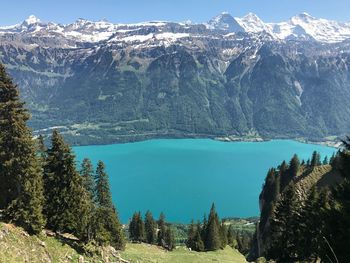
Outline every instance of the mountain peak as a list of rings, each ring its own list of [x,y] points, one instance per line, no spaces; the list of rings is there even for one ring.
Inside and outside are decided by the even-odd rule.
[[[213,28],[216,29],[223,30],[231,32],[237,32],[244,31],[244,30],[239,24],[236,19],[227,12],[222,12],[221,14],[215,17],[209,21],[209,25]]]
[[[293,22],[297,21],[308,22],[314,20],[316,20],[316,18],[305,12],[302,13],[297,15],[291,18],[292,23]]]
[[[35,16],[34,15],[30,15],[27,19],[24,20],[24,24],[25,23],[28,25],[36,24],[41,22],[41,20]]]

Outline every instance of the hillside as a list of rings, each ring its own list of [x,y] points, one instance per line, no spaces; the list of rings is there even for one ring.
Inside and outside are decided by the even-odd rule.
[[[237,20],[228,14],[223,14],[204,24],[192,24],[168,22],[151,22],[136,24],[114,24],[102,21],[94,22],[81,19],[69,25],[42,22],[33,16],[21,24],[0,29],[0,59],[21,89],[21,93],[33,115],[31,126],[38,134],[49,134],[53,128],[59,128],[70,142],[76,144],[98,144],[129,141],[160,137],[219,137],[226,136],[243,137],[249,135],[266,138],[305,138],[317,141],[323,140],[327,136],[341,136],[350,129],[350,109],[343,107],[350,99],[350,66],[348,25],[314,18],[305,14],[294,17],[289,22],[274,25],[262,22],[252,14]],[[330,30],[343,33],[331,41],[326,32]],[[326,27],[326,31],[319,30]]]
[[[295,207],[294,213],[301,213],[300,211],[311,198],[310,195],[313,189],[317,189],[320,192],[326,189],[330,189],[344,180],[340,174],[340,170],[329,164],[325,165],[310,166],[306,165],[301,165],[294,176],[288,177],[290,172],[292,170],[291,166],[292,160],[288,168],[280,166],[276,169],[271,169],[268,174],[259,199],[261,215],[259,224],[257,228],[257,240],[252,250],[255,255],[251,259],[265,255],[272,245],[273,244],[272,237],[276,230],[272,230],[272,224],[280,219],[276,219],[276,211],[281,211],[282,208],[288,201],[293,200]],[[287,195],[289,194],[293,196],[293,197]],[[317,205],[321,206],[321,203]]]
[[[215,261],[222,262],[233,262],[240,263],[246,262],[244,256],[237,251],[228,247],[224,250],[213,252],[201,253],[188,251],[185,247],[180,247],[171,252],[165,250],[158,247],[145,244],[134,244],[128,243],[125,250],[119,253],[110,247],[95,249],[99,253],[91,257],[77,252],[78,246],[74,246],[74,242],[49,236],[30,236],[22,229],[9,224],[0,223],[0,262],[5,263],[14,263],[29,262],[33,263],[46,262],[72,262],[76,263],[99,262],[107,263],[114,262],[167,262],[178,263],[195,262],[202,263]],[[90,249],[94,248],[92,245]]]

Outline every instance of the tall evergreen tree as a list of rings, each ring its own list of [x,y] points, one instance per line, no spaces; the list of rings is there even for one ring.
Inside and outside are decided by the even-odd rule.
[[[216,212],[214,203],[213,202],[210,212],[208,220],[207,229],[207,233],[206,240],[205,244],[206,250],[212,251],[213,250],[218,250],[221,246],[220,229],[220,225],[217,213]]]
[[[225,224],[222,220],[222,222],[220,226],[220,232],[221,244],[221,248],[223,249],[227,246],[228,242],[227,235],[227,229]]]
[[[118,213],[116,209],[113,204],[112,200],[109,180],[109,176],[105,171],[105,166],[103,162],[99,160],[97,167],[95,175],[95,179],[96,183],[94,184],[95,188],[90,194],[94,193],[97,208],[96,209],[95,222],[93,226],[94,239],[98,240],[100,244],[109,244],[118,249],[124,249],[125,245],[125,241],[123,232],[122,227],[120,223]],[[92,177],[89,170],[88,175],[89,173],[90,178]],[[89,188],[92,186],[90,184]],[[89,183],[93,184],[92,182]]]
[[[145,227],[146,239],[147,243],[152,244],[153,244],[157,241],[156,234],[156,224],[151,212],[149,211],[147,211],[145,215]]]
[[[20,101],[18,89],[6,72],[4,67],[0,63],[0,183],[0,209],[6,209],[6,214],[8,219],[14,221],[32,233],[36,233],[40,232],[45,222],[45,219],[42,213],[44,199],[43,194],[42,171],[40,165],[40,161],[36,153],[35,141],[33,139],[31,132],[26,123],[29,119],[29,115],[27,111],[24,107],[24,103]]]
[[[321,165],[320,154],[318,152],[314,151],[312,155],[311,162],[311,167],[313,167]]]
[[[52,135],[52,142],[51,147],[48,151],[47,161],[45,168],[45,178],[44,176],[46,202],[45,209],[45,213],[48,219],[47,226],[51,229],[57,231],[73,233],[82,239],[86,238],[86,233],[85,233],[88,222],[91,201],[87,192],[82,185],[82,179],[76,169],[75,162],[75,156],[72,154],[70,146],[66,143],[61,135],[55,130]]]
[[[130,223],[129,228],[130,239],[135,242],[143,242],[145,239],[145,227],[144,223],[142,219],[141,212],[135,212]]]
[[[108,175],[105,171],[105,166],[103,162],[99,161],[97,165],[96,174],[96,197],[97,201],[100,206],[109,208],[113,208],[112,198],[111,195]]]
[[[171,227],[172,226],[168,226],[166,229],[165,236],[165,244],[164,248],[165,248],[170,251],[172,251],[175,247],[175,240],[173,231]]]
[[[90,160],[91,159],[85,158],[82,162],[80,172],[81,177],[82,175],[82,182],[85,189],[89,194],[92,201],[94,201],[96,200],[95,195],[95,191],[96,187],[95,186],[95,182],[94,171],[93,166]]]
[[[159,231],[158,229],[157,242],[157,244],[164,247],[165,245],[165,237],[166,229],[165,220],[165,216],[163,212],[162,211],[159,217],[158,224]]]

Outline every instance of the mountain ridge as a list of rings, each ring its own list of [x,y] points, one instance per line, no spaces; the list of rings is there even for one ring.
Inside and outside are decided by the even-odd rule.
[[[112,143],[163,137],[243,137],[253,134],[264,139],[281,138],[304,138],[318,142],[329,136],[342,136],[350,130],[350,109],[342,107],[350,98],[350,40],[334,43],[319,42],[300,29],[299,35],[281,40],[264,31],[257,33],[238,32],[234,33],[220,29],[210,29],[204,24],[157,22],[127,25],[123,24],[116,25],[103,21],[93,23],[83,19],[58,30],[61,26],[52,23],[42,24],[39,19],[33,17],[22,26],[12,27],[5,33],[0,33],[0,59],[20,88],[22,97],[33,114],[31,126],[38,133],[49,134],[54,127],[59,127],[72,144]],[[246,21],[260,21],[251,13]]]
[[[0,34],[13,33],[22,33],[29,32],[33,34],[37,34],[42,31],[47,31],[47,33],[55,33],[81,41],[92,42],[96,42],[106,40],[119,30],[124,30],[120,28],[128,27],[132,28],[152,25],[156,26],[160,26],[171,23],[186,26],[204,26],[209,29],[226,31],[232,33],[242,32],[249,33],[259,33],[264,32],[268,33],[276,39],[283,40],[289,39],[295,37],[300,37],[304,34],[320,42],[331,43],[336,43],[344,40],[350,38],[350,23],[343,23],[332,20],[320,19],[314,17],[305,12],[292,17],[286,21],[275,23],[266,23],[259,18],[256,14],[250,13],[243,17],[234,17],[227,12],[223,12],[206,23],[187,23],[164,21],[153,21],[127,24],[121,23],[111,23],[106,20],[92,21],[81,18],[70,24],[64,24],[49,22],[43,22],[32,14],[26,19],[22,23],[10,26],[0,26]],[[88,31],[88,29],[93,29],[97,31]]]

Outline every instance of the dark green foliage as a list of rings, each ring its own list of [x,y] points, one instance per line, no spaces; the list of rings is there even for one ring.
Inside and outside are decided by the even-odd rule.
[[[119,250],[125,249],[125,242],[124,237],[122,232],[122,228],[119,221],[118,216],[115,210],[107,207],[98,207],[95,212],[92,220],[93,224],[93,239],[100,245],[110,245]]]
[[[312,155],[311,161],[310,165],[312,166],[310,167],[315,167],[321,165],[321,158],[319,153],[315,151],[314,151]]]
[[[227,228],[224,222],[222,221],[221,225],[220,226],[220,232],[221,244],[221,248],[224,249],[228,244],[228,240],[227,235],[228,233]]]
[[[47,218],[47,224],[48,228],[57,231],[73,233],[83,239],[87,237],[85,232],[89,219],[89,214],[91,207],[91,201],[87,192],[82,185],[82,179],[76,169],[75,162],[75,156],[72,154],[71,149],[68,144],[66,144],[62,136],[55,130],[52,135],[52,141],[51,148],[48,149],[47,160],[45,167],[45,175],[44,179],[46,203],[44,212]]]
[[[142,219],[141,212],[135,212],[129,225],[129,229],[130,239],[134,242],[141,242],[145,241],[145,227],[144,223]]]
[[[94,215],[91,227],[93,233],[93,237],[99,244],[104,245],[108,244],[118,249],[124,249],[125,245],[125,241],[124,236],[117,212],[112,202],[109,180],[109,176],[105,171],[105,167],[102,161],[99,161],[97,167],[95,176],[96,184],[94,182],[92,172],[92,164],[87,160],[84,161],[85,165],[82,170],[85,171],[86,176],[82,175],[83,181],[85,177],[88,183],[83,184],[88,191],[91,200],[91,195],[94,195],[95,199]],[[96,187],[93,190],[92,187]]]
[[[150,244],[154,244],[157,240],[156,232],[156,228],[157,226],[155,221],[150,211],[147,211],[145,215],[145,226],[146,242]]]
[[[186,244],[188,248],[192,248],[190,249],[196,251],[200,252],[205,250],[204,241],[203,243],[202,237],[202,233],[201,235],[202,229],[199,221],[198,221],[196,226],[193,221],[192,219],[191,225],[189,227],[188,232],[188,236]]]
[[[172,251],[175,247],[175,243],[174,234],[172,229],[171,226],[169,226],[166,228],[165,237],[165,244],[164,248],[165,248],[170,251]]]
[[[95,194],[96,185],[95,187],[95,182],[94,169],[90,159],[86,158],[82,161],[80,172],[81,177],[82,175],[82,182],[83,186],[88,193],[89,193],[90,197],[91,200],[94,201],[96,200]]]
[[[235,244],[234,244],[236,240],[236,236],[234,231],[232,225],[230,225],[227,231],[227,242],[229,246],[234,247]]]
[[[283,162],[280,167],[280,171],[276,171],[273,167],[269,170],[261,193],[259,199],[262,203],[260,220],[259,227],[261,232],[263,234],[266,223],[273,213],[275,204],[278,198],[280,190],[280,178],[286,177],[287,168],[285,162]]]
[[[166,229],[165,220],[165,216],[162,212],[159,217],[158,224],[158,229],[157,240],[157,244],[164,247],[165,245],[165,235]]]
[[[268,250],[267,254],[267,258],[275,259],[281,262],[292,262],[298,258],[295,258],[295,254],[297,250],[296,245],[296,241],[299,236],[295,231],[298,231],[298,217],[298,208],[294,184],[290,184],[283,194],[281,199],[278,203],[273,217],[271,223],[271,246]]]
[[[296,177],[300,167],[300,161],[297,155],[295,154],[292,158],[289,163],[288,169],[282,174],[281,175],[281,191],[283,191],[292,180]]]
[[[113,208],[112,198],[111,195],[108,175],[105,171],[105,166],[103,162],[99,161],[97,165],[96,174],[96,200],[100,206],[105,207]]]
[[[207,231],[205,243],[206,250],[207,250],[211,251],[220,249],[221,247],[222,241],[221,243],[220,226],[219,219],[215,209],[215,205],[213,204],[212,204],[208,220],[207,227],[206,226]]]
[[[324,165],[328,165],[329,163],[328,158],[326,155],[325,158],[323,160],[322,164]]]
[[[22,226],[30,232],[35,234],[40,232],[45,222],[42,212],[44,200],[41,163],[36,153],[37,151],[35,143],[30,130],[27,126],[29,115],[22,102],[20,101],[18,89],[6,72],[4,67],[0,63],[0,183],[0,209],[4,209],[7,219],[13,221]]]

